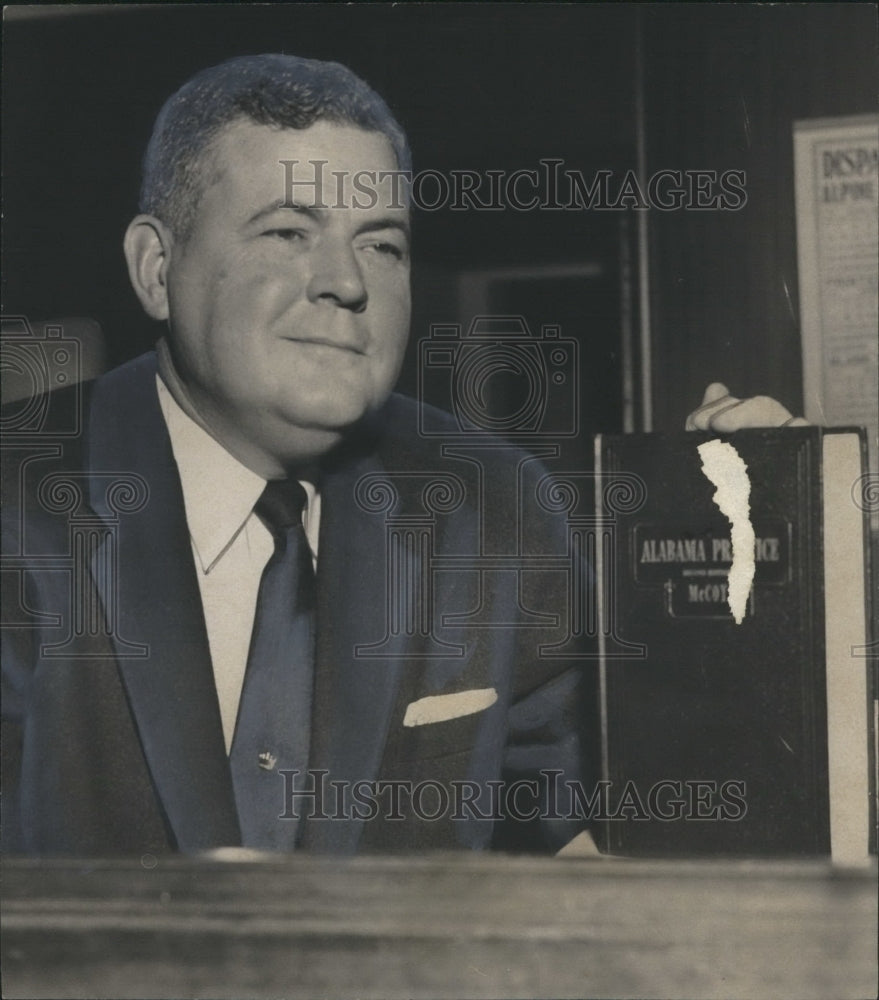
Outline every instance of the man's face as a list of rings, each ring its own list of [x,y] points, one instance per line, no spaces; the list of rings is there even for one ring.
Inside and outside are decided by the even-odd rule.
[[[356,195],[351,178],[362,171],[395,171],[398,167],[389,141],[381,134],[321,121],[304,130],[278,129],[239,119],[226,128],[215,142],[204,170],[206,184],[191,231],[172,245],[166,274],[172,355],[189,400],[215,435],[237,457],[263,474],[275,474],[278,467],[312,459],[332,447],[352,424],[384,402],[397,379],[407,339],[410,315],[408,212],[393,195],[390,181],[372,183],[377,199]],[[299,161],[292,169],[280,161]]]

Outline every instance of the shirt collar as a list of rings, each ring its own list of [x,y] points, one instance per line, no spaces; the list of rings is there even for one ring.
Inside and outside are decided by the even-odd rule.
[[[157,376],[158,395],[181,480],[189,532],[202,572],[207,573],[233,542],[246,523],[267,481],[236,459],[204,429],[182,410],[161,378]]]

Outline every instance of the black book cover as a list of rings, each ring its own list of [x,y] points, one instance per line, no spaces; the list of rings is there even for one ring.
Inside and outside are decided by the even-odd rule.
[[[738,432],[721,441],[702,434],[600,436],[596,439],[597,501],[606,541],[597,568],[605,583],[599,602],[603,720],[603,803],[599,811],[601,848],[612,853],[648,856],[828,854],[831,850],[831,811],[834,815],[833,854],[845,861],[867,853],[867,835],[875,820],[875,760],[870,762],[874,708],[868,682],[869,580],[867,526],[854,494],[864,461],[864,432],[833,433],[808,427]],[[699,449],[707,443],[711,462],[721,461],[727,480],[719,492]],[[741,619],[737,624],[729,602],[735,541]],[[613,503],[614,478],[625,472],[626,502]],[[747,504],[728,520],[731,490],[734,504],[742,501],[742,480]],[[749,586],[747,550],[753,552],[753,578]],[[845,551],[825,552],[825,539]]]

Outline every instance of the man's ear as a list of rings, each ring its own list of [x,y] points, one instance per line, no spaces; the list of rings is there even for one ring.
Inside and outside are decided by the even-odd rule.
[[[143,214],[135,217],[128,226],[123,241],[123,247],[131,283],[144,309],[151,318],[165,321],[169,315],[167,284],[167,272],[173,241],[170,231],[162,222],[153,216]]]

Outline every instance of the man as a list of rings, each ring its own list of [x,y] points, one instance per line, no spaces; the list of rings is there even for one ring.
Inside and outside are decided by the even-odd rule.
[[[468,553],[507,551],[505,537],[527,528],[533,553],[564,556],[564,526],[539,508],[541,468],[520,453],[487,441],[478,461],[450,463],[418,436],[415,404],[391,394],[402,361],[409,325],[409,218],[398,175],[410,167],[405,137],[380,98],[344,67],[282,56],[236,59],[195,76],[161,110],[145,159],[141,209],[123,240],[132,285],[146,312],[168,330],[156,349],[76,392],[54,396],[51,419],[64,426],[81,414],[82,433],[53,449],[50,423],[28,460],[9,447],[5,599],[15,626],[4,629],[4,837],[7,850],[40,853],[195,851],[236,845],[343,852],[435,847],[559,850],[585,826],[571,802],[571,786],[589,789],[595,731],[594,687],[576,659],[544,655],[568,628],[564,574],[495,572],[489,583],[466,565]],[[740,403],[715,385],[692,420],[702,428],[713,418],[761,422],[772,401]],[[516,468],[522,523],[483,518],[486,489]],[[306,503],[279,527],[272,506],[280,493]],[[446,497],[431,506],[431,482]],[[406,528],[392,537],[391,518]]]

